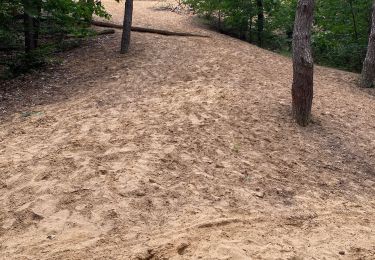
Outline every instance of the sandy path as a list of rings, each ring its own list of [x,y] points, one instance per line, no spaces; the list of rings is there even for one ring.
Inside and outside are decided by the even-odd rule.
[[[210,34],[211,38],[168,37],[150,34],[134,33],[130,54],[123,56],[118,54],[119,34],[99,38],[86,47],[72,51],[58,70],[26,77],[30,86],[38,85],[26,106],[15,99],[11,105],[20,112],[11,114],[0,124],[0,259],[310,259],[375,259],[375,112],[374,92],[355,89],[357,75],[326,68],[317,68],[313,126],[303,129],[296,126],[290,116],[291,60],[234,39],[198,28],[192,21],[192,17],[154,10],[155,1],[135,1],[135,25],[173,30],[194,31]],[[122,7],[107,0],[108,8],[114,15],[113,20],[120,22]],[[56,92],[63,98],[46,100]],[[17,92],[14,97],[24,97]],[[33,111],[26,114],[19,111]]]

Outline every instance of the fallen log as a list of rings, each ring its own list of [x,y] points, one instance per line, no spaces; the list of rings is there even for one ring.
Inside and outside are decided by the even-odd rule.
[[[115,30],[113,29],[104,29],[100,31],[95,31],[93,32],[94,34],[90,36],[92,37],[95,36],[111,34],[115,34]],[[88,36],[80,35],[69,34],[64,37],[69,39],[72,38],[84,38]]]
[[[178,36],[197,37],[210,37],[206,35],[183,32],[175,32],[164,30],[148,28],[140,27],[136,27],[132,26],[131,31],[138,32],[151,33],[163,35],[168,36]],[[122,29],[123,29],[123,26],[121,25],[116,24],[107,22],[97,21],[92,21],[92,25],[109,28]]]
[[[115,30],[113,29],[106,29],[96,32],[97,35],[100,35],[113,34],[115,33]]]

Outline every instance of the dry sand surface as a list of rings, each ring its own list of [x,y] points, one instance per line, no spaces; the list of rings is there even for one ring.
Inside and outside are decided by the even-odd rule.
[[[130,53],[124,56],[118,53],[120,30],[115,35],[95,37],[83,47],[64,54],[64,64],[1,84],[0,163],[0,259],[375,259],[375,91],[355,88],[358,75],[317,66],[315,80],[314,123],[306,128],[300,128],[292,121],[290,113],[292,67],[290,59],[199,27],[192,16],[157,10],[160,3],[151,1],[136,1],[134,25],[207,34],[211,38],[173,37],[134,32]],[[105,0],[115,22],[120,23],[122,19],[122,4]]]

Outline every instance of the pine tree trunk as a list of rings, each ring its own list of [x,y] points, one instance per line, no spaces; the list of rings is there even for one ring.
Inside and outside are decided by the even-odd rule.
[[[121,45],[121,53],[127,53],[129,49],[131,33],[132,20],[133,8],[133,0],[126,0],[125,5],[125,9],[123,25],[123,31]]]
[[[252,28],[252,21],[253,23],[252,18],[251,16],[249,19],[249,27],[248,32],[249,42],[252,43],[253,43],[253,39]]]
[[[264,21],[264,11],[263,0],[257,0],[258,17],[257,21],[258,33],[258,44],[261,48],[263,45],[263,39]]]
[[[35,8],[37,13],[37,17],[35,18],[33,18],[33,33],[34,47],[36,48],[38,47],[38,43],[40,30],[40,24],[41,12],[42,4],[40,0],[36,1],[36,6]]]
[[[247,23],[248,27],[247,28],[248,40],[251,44],[253,42],[252,33],[253,14],[253,10],[252,1],[250,1],[246,4],[248,4],[247,13],[248,13],[247,18]]]
[[[357,23],[355,14],[353,6],[353,0],[349,0],[349,3],[352,17],[353,25],[354,36],[357,43],[358,43],[359,38],[358,35]]]
[[[362,73],[360,85],[365,88],[373,87],[375,83],[375,0],[374,3],[372,11],[372,19],[371,30],[369,38],[367,53],[365,60],[364,60]]]
[[[36,38],[35,40],[34,25],[34,20],[32,16],[33,5],[30,1],[26,0],[23,1],[24,13],[24,34],[25,40],[24,38],[25,46],[25,52],[28,53],[36,48],[37,40]]]
[[[218,22],[217,27],[218,25],[218,31],[221,33],[223,33],[222,24],[222,17],[221,10],[219,10],[218,13]]]
[[[311,30],[313,21],[314,5],[314,0],[298,0],[298,3],[295,21],[293,37],[293,74],[292,97],[293,114],[298,124],[302,126],[307,126],[310,120],[313,96],[313,79],[314,67],[311,46]]]

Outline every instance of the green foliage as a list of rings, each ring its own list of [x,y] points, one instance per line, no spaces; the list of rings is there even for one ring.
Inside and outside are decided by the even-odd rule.
[[[99,0],[0,0],[0,54],[2,58],[1,65],[7,67],[8,75],[17,75],[26,71],[37,68],[48,62],[50,54],[56,50],[69,49],[80,41],[72,41],[71,37],[84,37],[93,35],[94,33],[89,27],[93,14],[107,19],[110,17]],[[31,51],[25,52],[26,37],[25,31],[30,32],[34,40],[35,45]],[[27,25],[24,21],[25,13],[32,21]],[[68,44],[64,43],[67,38]]]
[[[22,42],[21,38],[18,33],[18,30],[22,29],[13,18],[13,14],[21,11],[22,7],[18,1],[8,1],[0,0],[0,48],[13,47],[18,45]]]
[[[42,67],[47,64],[51,63],[53,60],[49,58],[51,51],[51,46],[47,47],[39,48],[34,50],[29,53],[21,53],[23,52],[17,54],[11,58],[6,60],[5,65],[7,65],[7,69],[5,72],[4,78],[11,78],[27,72],[33,69],[33,70],[38,69]]]
[[[328,65],[347,69],[359,72],[362,67],[362,63],[366,53],[367,42],[370,29],[371,9],[372,0],[326,0],[317,2],[315,28],[313,36],[313,43],[315,55],[318,62]]]
[[[322,64],[341,68],[353,71],[360,71],[362,67],[362,63],[366,52],[368,37],[371,15],[371,5],[374,0],[316,0],[315,17],[313,35],[313,49],[316,62]],[[184,0],[185,4],[190,5],[197,13],[205,16],[211,19],[213,25],[217,26],[222,31],[251,42],[259,42],[257,23],[259,9],[257,5],[258,0]],[[262,0],[264,17],[264,30],[261,35],[265,47],[282,53],[291,52],[291,47],[292,37],[297,0]]]

